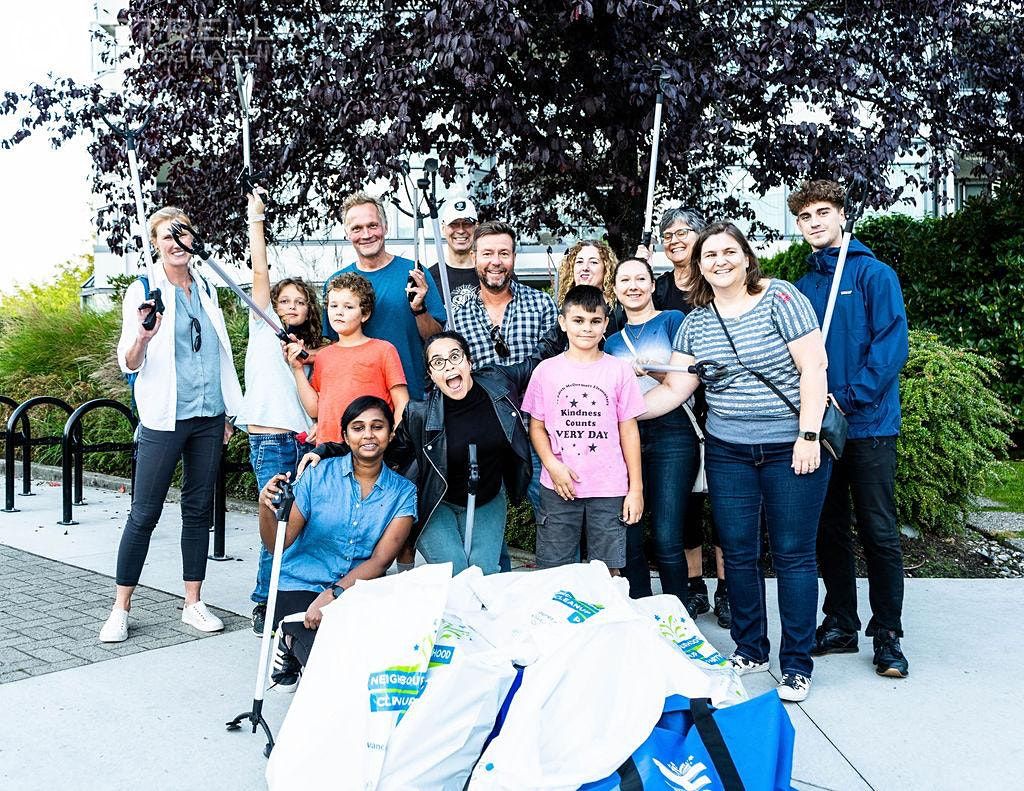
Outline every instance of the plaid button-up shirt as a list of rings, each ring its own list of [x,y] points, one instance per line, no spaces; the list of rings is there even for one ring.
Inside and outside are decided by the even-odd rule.
[[[467,339],[474,369],[490,364],[515,364],[527,359],[540,338],[556,321],[557,309],[553,299],[545,293],[512,280],[509,285],[513,300],[506,306],[500,330],[502,337],[510,350],[510,356],[504,359],[498,356],[492,334],[492,323],[486,309],[481,300],[478,287],[475,297],[453,308],[453,327]]]

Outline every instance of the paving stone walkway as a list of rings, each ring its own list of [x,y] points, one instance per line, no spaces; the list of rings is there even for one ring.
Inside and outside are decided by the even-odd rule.
[[[98,631],[111,608],[114,580],[108,576],[0,544],[0,684],[195,640],[217,636],[200,632],[181,622],[182,597],[139,585],[134,595],[130,619],[131,639],[124,643],[105,644],[98,641]],[[249,628],[248,618],[210,607],[225,622],[225,632]]]

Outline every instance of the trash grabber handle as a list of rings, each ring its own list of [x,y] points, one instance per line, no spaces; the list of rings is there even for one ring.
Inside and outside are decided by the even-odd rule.
[[[433,230],[435,250],[438,262],[438,268],[440,276],[442,293],[446,312],[446,321],[445,328],[450,329],[454,327],[453,306],[444,251],[436,197],[425,193],[429,209]]]
[[[470,441],[468,450],[467,508],[464,542],[464,550],[468,561],[471,553],[473,533],[475,524],[475,503],[480,477],[479,468],[477,460],[477,445]]]
[[[857,172],[852,178],[850,184],[846,190],[844,202],[844,212],[846,219],[844,232],[852,233],[854,225],[860,218],[865,210],[868,197],[867,180]]]
[[[251,311],[268,325],[280,341],[284,343],[292,342],[286,331],[281,327],[260,307],[255,303],[251,296],[241,289],[212,256],[203,239],[190,226],[178,221],[173,221],[170,226],[171,235],[177,245],[187,253],[200,257],[220,278],[229,289],[248,306]],[[308,359],[308,353],[304,350],[299,350],[298,359],[303,360]],[[182,237],[187,234],[192,237],[192,246],[185,244]]]
[[[664,97],[662,84],[663,78],[661,66],[657,66],[652,69],[652,75],[656,81],[657,89],[654,116],[651,156],[649,169],[647,194],[645,207],[643,245],[649,249],[653,236],[653,208],[662,119],[662,110]]]

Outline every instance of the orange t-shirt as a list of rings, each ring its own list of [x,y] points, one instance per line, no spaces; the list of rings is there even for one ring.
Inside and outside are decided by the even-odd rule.
[[[366,343],[352,347],[342,347],[334,343],[317,354],[310,383],[318,394],[318,420],[317,437],[319,442],[342,442],[340,423],[344,411],[353,400],[364,395],[378,396],[386,401],[393,410],[394,406],[390,388],[407,383],[397,350],[390,342],[370,338]]]

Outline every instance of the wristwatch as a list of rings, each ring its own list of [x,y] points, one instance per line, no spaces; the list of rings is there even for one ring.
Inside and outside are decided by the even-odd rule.
[[[818,436],[818,432],[812,431],[800,431],[800,438],[809,441],[817,441],[819,437]]]
[[[331,585],[330,588],[333,598],[336,599],[345,591],[341,586],[340,583],[336,582]]]
[[[411,313],[415,316],[421,315],[427,312],[427,308],[426,308],[425,303],[419,310],[413,309]]]

